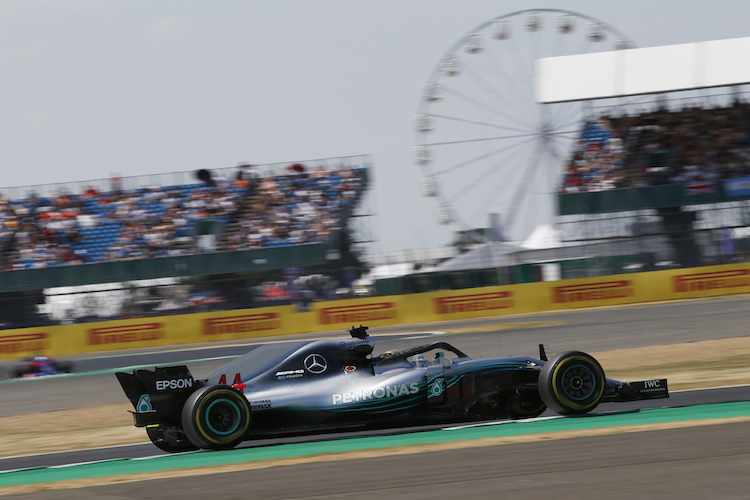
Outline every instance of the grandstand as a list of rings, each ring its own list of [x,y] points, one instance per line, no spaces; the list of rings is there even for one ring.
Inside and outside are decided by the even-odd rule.
[[[0,199],[0,264],[0,301],[3,313],[0,324],[26,326],[49,320],[38,315],[53,288],[111,283],[96,287],[97,297],[108,289],[122,290],[119,284],[139,279],[152,296],[134,293],[131,302],[140,302],[133,315],[156,310],[168,300],[176,304],[171,311],[248,306],[255,296],[264,300],[263,281],[275,278],[287,286],[283,268],[296,275],[352,264],[350,220],[368,186],[370,157],[362,156],[307,161],[303,163],[263,165],[243,165],[230,169],[178,173],[4,189]],[[174,278],[189,278],[193,282],[187,291]],[[224,276],[222,285],[200,281],[215,281],[215,276]],[[119,315],[128,307],[113,308]],[[66,287],[64,293],[80,293]]]
[[[2,257],[4,270],[29,269],[110,261],[165,257],[217,250],[243,250],[324,243],[339,229],[356,197],[360,196],[366,180],[365,171],[360,169],[313,170],[308,173],[302,164],[294,164],[299,171],[258,176],[248,183],[240,174],[233,183],[208,178],[208,183],[199,183],[122,189],[119,184],[106,191],[99,191],[90,186],[83,192],[70,192],[63,188],[49,196],[39,196],[32,191],[26,198],[2,200],[2,221],[6,228]],[[211,244],[201,243],[201,236],[213,236]]]
[[[670,267],[688,267],[736,261],[747,255],[749,248],[746,231],[750,223],[750,132],[750,107],[746,93],[750,73],[738,57],[750,43],[748,38],[601,53],[595,66],[588,55],[541,59],[537,95],[540,102],[582,101],[591,111],[580,139],[567,165],[559,196],[559,224],[564,241],[584,247],[586,243],[612,242],[620,248],[620,260],[629,262],[628,268],[634,270]],[[584,68],[587,79],[578,78]]]

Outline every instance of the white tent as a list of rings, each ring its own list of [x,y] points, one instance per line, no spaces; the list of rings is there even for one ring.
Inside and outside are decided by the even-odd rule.
[[[506,266],[515,264],[514,254],[525,250],[524,248],[514,245],[501,242],[492,241],[477,245],[468,251],[442,263],[436,266],[432,271],[439,272],[489,268]]]
[[[414,264],[409,262],[405,262],[401,263],[379,265],[372,268],[365,278],[370,281],[379,279],[399,277],[410,274],[414,272]]]
[[[526,249],[537,249],[556,248],[561,246],[561,232],[550,225],[539,225],[534,230],[521,245]]]

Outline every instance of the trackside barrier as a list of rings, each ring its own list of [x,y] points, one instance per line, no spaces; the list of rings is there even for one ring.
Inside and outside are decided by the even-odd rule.
[[[466,289],[396,296],[373,297],[314,303],[309,311],[298,312],[291,306],[283,306],[167,316],[10,330],[0,330],[0,359],[12,359],[40,352],[53,356],[66,356],[83,353],[205,342],[234,340],[312,332],[342,332],[354,325],[365,324],[374,328],[385,326],[537,312],[723,295],[750,292],[750,263],[607,276],[592,278]]]

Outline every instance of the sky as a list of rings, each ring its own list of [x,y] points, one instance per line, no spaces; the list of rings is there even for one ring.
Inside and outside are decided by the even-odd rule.
[[[593,18],[625,35],[639,47],[750,36],[750,2],[737,0],[564,1],[334,0],[276,1],[238,0],[0,0],[0,72],[3,84],[0,118],[1,191],[12,187],[184,171],[230,167],[246,162],[258,164],[289,162],[354,155],[373,155],[372,186],[364,209],[374,215],[366,225],[375,241],[369,248],[372,253],[439,247],[452,243],[456,226],[438,224],[436,199],[422,196],[424,171],[412,160],[416,144],[415,116],[423,107],[424,85],[433,81],[438,62],[467,34],[494,19],[533,9],[555,9]],[[496,169],[465,176],[473,185],[510,186],[510,174]],[[510,236],[521,240],[535,225],[524,219],[524,207]],[[518,196],[511,189],[498,197],[514,205]],[[441,189],[453,190],[458,204],[460,188],[452,181]],[[542,178],[532,177],[523,188],[532,188]],[[549,198],[545,187],[536,190]],[[520,44],[521,57],[529,52]]]

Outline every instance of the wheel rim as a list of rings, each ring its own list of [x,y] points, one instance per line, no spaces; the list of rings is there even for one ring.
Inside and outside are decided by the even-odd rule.
[[[596,378],[593,372],[589,367],[582,365],[575,365],[568,368],[563,372],[562,379],[562,387],[566,396],[576,401],[582,401],[591,397],[595,392],[597,388]]]
[[[239,428],[241,417],[241,412],[239,407],[233,402],[225,398],[221,398],[211,402],[207,409],[206,416],[206,423],[210,431],[221,436],[226,436],[235,432]]]

